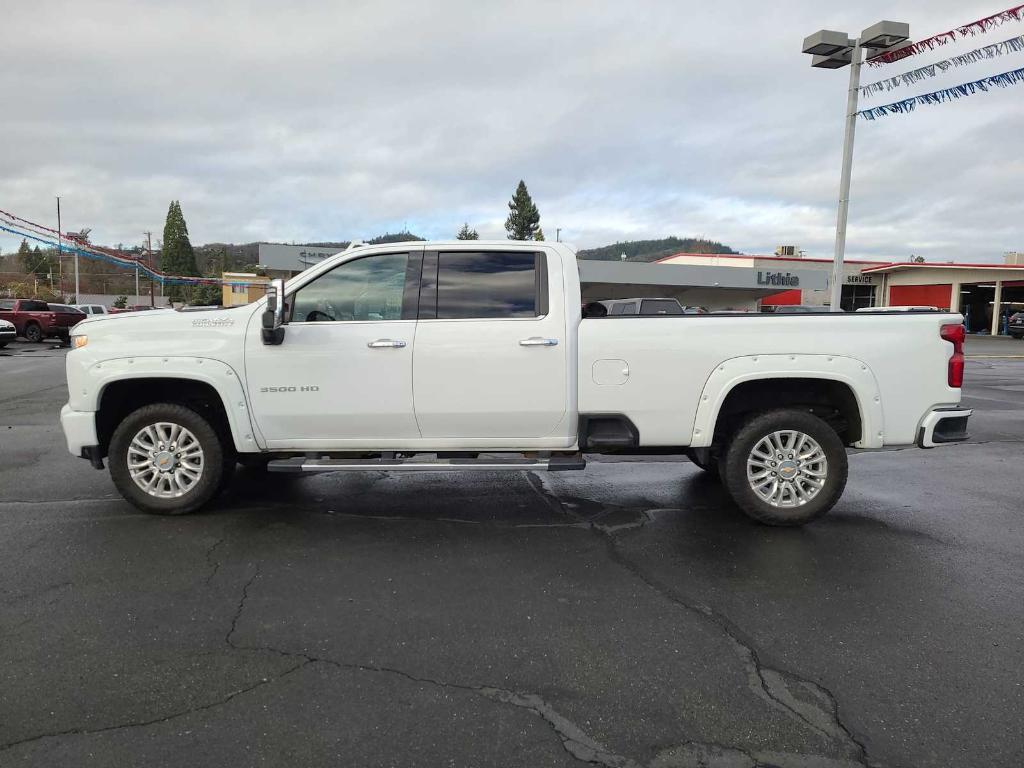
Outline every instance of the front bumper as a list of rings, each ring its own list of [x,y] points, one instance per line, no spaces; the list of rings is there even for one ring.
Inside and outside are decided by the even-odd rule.
[[[0,329],[0,342],[13,341],[16,337],[16,331],[12,329]]]
[[[922,421],[918,430],[917,445],[921,448],[932,448],[940,445],[964,441],[968,439],[967,426],[968,420],[974,410],[955,407],[948,408],[938,408],[928,413]]]
[[[89,457],[84,449],[89,448],[95,448],[98,444],[94,412],[75,411],[66,404],[62,407],[60,414],[61,425],[69,452],[78,457]]]

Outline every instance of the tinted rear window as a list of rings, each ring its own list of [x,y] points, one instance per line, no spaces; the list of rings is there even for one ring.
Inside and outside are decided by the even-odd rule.
[[[533,253],[509,252],[479,252],[463,253],[439,253],[437,288],[437,319],[493,318],[528,318],[537,316],[538,302],[537,255]]]
[[[21,311],[31,311],[35,312],[44,311],[49,311],[49,307],[45,302],[37,301],[23,301],[21,305]]]
[[[641,314],[647,315],[654,314],[662,314],[679,315],[684,313],[678,302],[669,300],[643,300]]]
[[[0,299],[0,310],[4,310],[11,311],[14,309],[15,301],[11,300]]]

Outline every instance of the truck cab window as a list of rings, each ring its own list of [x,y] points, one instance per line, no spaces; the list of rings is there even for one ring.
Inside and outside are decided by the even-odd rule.
[[[450,252],[439,254],[437,285],[437,319],[533,318],[545,313],[539,310],[547,297],[540,297],[543,290],[546,294],[538,264],[544,265],[543,257],[531,252]]]
[[[402,316],[402,305],[409,255],[401,253],[366,257],[343,263],[304,286],[294,295],[292,322],[369,321],[400,320]]]

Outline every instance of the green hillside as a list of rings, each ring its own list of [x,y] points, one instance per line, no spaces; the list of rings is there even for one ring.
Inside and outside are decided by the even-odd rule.
[[[597,248],[580,250],[577,254],[578,259],[619,261],[624,252],[628,261],[652,262],[664,257],[679,253],[736,254],[733,249],[719,242],[700,238],[682,238],[672,236],[661,239],[621,242]]]

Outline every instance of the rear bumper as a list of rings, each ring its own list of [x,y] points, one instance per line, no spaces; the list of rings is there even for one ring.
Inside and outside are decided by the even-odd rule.
[[[918,429],[917,445],[921,448],[932,448],[940,445],[965,441],[970,437],[967,431],[968,418],[973,414],[972,409],[954,408],[934,409],[926,415]]]
[[[62,408],[60,414],[61,425],[69,452],[75,456],[89,458],[86,448],[95,448],[98,444],[94,412],[82,412],[71,409],[66,403]]]

